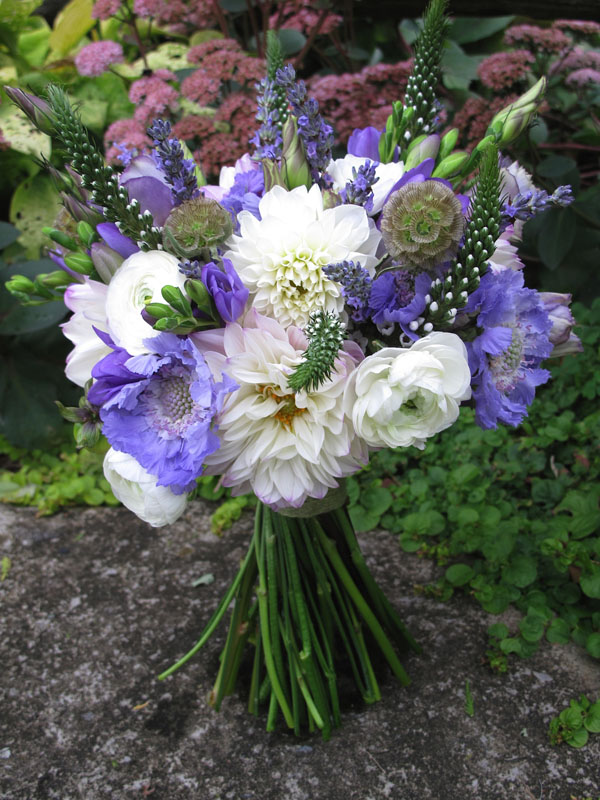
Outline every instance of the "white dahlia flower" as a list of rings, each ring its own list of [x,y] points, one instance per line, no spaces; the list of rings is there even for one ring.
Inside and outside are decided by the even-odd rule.
[[[347,412],[351,417],[356,433],[374,448],[414,446],[423,450],[426,439],[450,426],[458,417],[460,401],[469,399],[471,378],[465,345],[457,335],[451,333],[435,332],[414,343],[410,349],[385,348],[368,357],[357,367],[348,384],[345,399]]]
[[[405,170],[403,162],[375,163],[375,174],[378,179],[372,186],[373,196],[373,207],[369,214],[374,215],[380,212],[389,193],[395,184],[403,177]],[[373,163],[367,157],[348,154],[342,158],[330,161],[326,171],[333,180],[333,190],[339,192],[345,189],[347,182],[353,180],[353,167],[358,174],[358,169],[366,163]]]
[[[251,491],[263,502],[275,508],[300,507],[307,498],[323,498],[329,489],[339,486],[338,480],[359,470],[368,460],[366,445],[356,436],[350,419],[344,414],[343,403],[344,388],[362,353],[354,343],[347,343],[348,352],[340,352],[331,378],[314,391],[293,393],[288,385],[288,376],[300,361],[308,342],[302,330],[292,326],[286,330],[274,320],[259,314],[253,308],[245,316],[242,324],[228,324],[226,328],[192,335],[216,377],[226,372],[240,387],[230,395],[217,419],[220,448],[205,460],[206,474],[223,474],[223,485],[231,487],[236,495]]]
[[[67,288],[64,295],[64,302],[69,309],[74,312],[70,320],[62,325],[62,332],[75,346],[67,357],[65,372],[69,380],[82,387],[91,379],[91,371],[94,365],[106,355],[112,351],[97,335],[94,328],[107,333],[108,327],[106,308],[107,285],[86,278],[83,283],[74,283]]]
[[[328,279],[321,270],[323,266],[345,260],[357,261],[373,275],[377,260],[375,253],[382,237],[362,207],[346,204],[325,210],[321,190],[315,184],[309,191],[303,186],[287,191],[279,186],[273,187],[259,202],[260,220],[247,210],[239,213],[240,235],[235,234],[226,242],[230,249],[225,254],[233,263],[244,284],[250,291],[253,306],[258,311],[274,318],[283,326],[296,325],[304,328],[313,312],[323,310],[338,314],[343,313],[344,301],[340,285]]]
[[[144,340],[156,336],[160,333],[144,320],[141,314],[147,302],[164,302],[161,291],[165,285],[173,285],[183,289],[186,277],[179,270],[177,257],[162,251],[139,251],[127,258],[119,268],[108,286],[106,302],[106,313],[110,334],[114,342],[132,355],[139,355],[147,353],[148,349],[144,344]]]
[[[169,487],[157,485],[157,478],[146,471],[133,456],[110,448],[106,453],[103,465],[104,474],[116,498],[141,519],[154,527],[160,527],[175,522],[185,510],[187,503],[187,494],[175,494]]]

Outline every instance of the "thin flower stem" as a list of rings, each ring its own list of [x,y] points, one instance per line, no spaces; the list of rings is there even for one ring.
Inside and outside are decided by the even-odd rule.
[[[279,709],[279,705],[276,693],[272,689],[270,696],[269,708],[268,713],[266,729],[269,733],[270,732],[274,731],[276,726],[276,721],[278,714]]]
[[[274,664],[282,686],[287,686],[286,673],[283,661],[279,629],[277,621],[279,612],[278,607],[278,584],[277,580],[278,570],[278,561],[276,555],[276,537],[273,528],[273,516],[266,505],[263,510],[263,534],[265,541],[266,566],[268,601],[270,632]]]
[[[262,665],[261,654],[262,656],[262,650],[260,638],[260,634],[257,627],[255,630],[256,643],[255,641],[255,649],[249,695],[248,708],[248,712],[258,717],[259,711],[260,689],[261,687],[260,676]]]
[[[200,638],[194,647],[189,651],[178,661],[165,671],[158,676],[158,680],[163,680],[182,666],[197,653],[210,637],[220,622],[227,610],[251,562],[254,558],[254,548],[251,546],[233,582],[206,626]]]
[[[258,596],[261,634],[266,668],[270,678],[272,687],[288,727],[293,728],[294,722],[284,690],[279,679],[273,658],[270,635],[269,615],[265,569],[262,548],[259,548],[259,537],[255,537],[254,543],[258,567],[259,583],[257,592]],[[257,516],[262,518],[261,503],[257,507]]]
[[[294,600],[297,611],[301,637],[302,641],[302,651],[300,654],[301,659],[310,657],[311,653],[311,646],[310,633],[308,623],[308,616],[300,581],[300,576],[294,548],[294,533],[289,525],[285,525],[284,530],[284,539],[287,550],[288,563]]]
[[[360,593],[339,555],[336,546],[326,535],[320,525],[315,525],[318,538],[330,561],[357,609],[367,624],[396,676],[404,685],[408,685],[410,681],[393,648],[377,619]]]

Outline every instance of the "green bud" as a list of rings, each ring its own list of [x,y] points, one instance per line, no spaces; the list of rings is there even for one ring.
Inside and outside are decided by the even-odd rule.
[[[423,134],[419,136],[412,140],[407,149],[407,155],[409,155],[416,146],[417,146],[423,141],[427,138],[427,134]]]
[[[197,305],[203,311],[207,308],[211,308],[211,297],[206,287],[201,280],[195,279],[187,279],[184,285],[186,293]]]
[[[277,185],[287,188],[285,182],[282,176],[280,168],[276,161],[269,159],[264,159],[262,163],[265,185],[265,193]]]
[[[432,178],[449,178],[461,172],[463,168],[470,158],[470,154],[463,151],[457,151],[445,157],[435,169],[432,174]]]
[[[229,212],[214,200],[201,195],[184,202],[171,211],[165,223],[163,231],[163,239],[167,250],[179,256],[190,259],[202,255],[203,252],[224,242],[233,233],[233,226]]]
[[[171,331],[178,327],[180,321],[175,317],[163,317],[158,319],[154,325],[154,329],[160,331]]]
[[[44,286],[50,289],[59,289],[67,286],[72,283],[72,279],[64,270],[59,270],[46,274],[41,274],[37,276],[37,281],[43,283]]]
[[[431,158],[436,158],[440,144],[440,137],[435,133],[430,135],[423,135],[416,138],[411,144],[408,149],[408,154],[404,162],[406,170],[414,167],[421,163],[426,159]]]
[[[71,251],[78,251],[79,246],[74,239],[64,232],[51,227],[42,227],[42,233],[50,238],[50,239],[64,248]]]
[[[33,282],[25,276],[21,275],[13,275],[10,280],[5,283],[7,290],[12,294],[16,296],[24,295],[28,296],[34,293],[35,289]]]
[[[94,266],[99,276],[104,283],[108,284],[124,260],[122,256],[110,247],[104,242],[92,242],[90,255]]]
[[[167,303],[180,314],[185,317],[192,316],[192,309],[188,299],[184,295],[180,288],[171,285],[167,285],[162,288],[162,296]]]
[[[283,140],[281,162],[281,173],[286,185],[290,190],[303,185],[310,189],[311,183],[310,169],[306,158],[303,144],[298,134],[296,117],[290,115],[283,126],[282,135]]]
[[[64,260],[67,267],[72,270],[80,274],[89,275],[93,272],[94,266],[91,258],[85,253],[78,252],[65,256]]]
[[[488,135],[478,143],[475,148],[475,151],[479,153],[483,153],[490,145],[495,144],[495,135]]]
[[[442,160],[452,152],[458,140],[459,132],[458,128],[453,128],[444,135],[441,140],[438,158]]]
[[[173,313],[173,309],[168,305],[161,303],[149,303],[145,305],[144,309],[147,313],[149,315],[155,319],[160,319],[164,317],[172,317]]]
[[[63,418],[67,421],[73,423],[80,423],[85,420],[87,416],[87,412],[80,407],[66,407],[59,401],[55,400],[54,402]]]
[[[97,444],[100,438],[101,424],[90,421],[82,424],[74,424],[74,436],[77,448],[92,448]]]
[[[38,276],[34,281],[34,293],[39,297],[43,298],[47,300],[51,300],[56,299],[56,295],[40,281]]]
[[[509,106],[497,113],[490,123],[487,132],[494,135],[498,145],[504,145],[513,141],[528,127],[542,100],[546,86],[546,78],[542,77],[531,89]]]
[[[77,233],[80,239],[87,248],[89,248],[93,242],[98,241],[98,236],[94,228],[87,222],[82,220],[77,225]]]

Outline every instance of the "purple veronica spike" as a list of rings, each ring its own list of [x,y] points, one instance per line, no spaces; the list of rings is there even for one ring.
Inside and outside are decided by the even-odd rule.
[[[527,409],[535,397],[535,388],[549,379],[551,373],[538,367],[542,360],[551,354],[553,346],[550,340],[552,325],[539,294],[535,291],[525,288],[523,275],[521,271],[505,270],[498,273],[489,272],[484,275],[478,288],[470,297],[466,309],[469,314],[479,311],[477,323],[482,333],[472,342],[467,342],[469,364],[473,378],[473,397],[475,401],[477,423],[484,428],[496,428],[499,422],[514,426],[520,424],[527,414]]]
[[[156,475],[158,485],[169,486],[174,493],[180,494],[191,490],[202,471],[204,459],[219,448],[219,440],[214,429],[214,417],[221,411],[226,395],[239,387],[224,374],[222,383],[216,383],[201,353],[190,339],[181,339],[174,334],[164,333],[146,342],[154,353],[133,357],[119,347],[95,365],[91,372],[96,380],[88,396],[91,403],[101,406],[100,415],[103,422],[103,431],[114,449],[130,454],[152,475]]]

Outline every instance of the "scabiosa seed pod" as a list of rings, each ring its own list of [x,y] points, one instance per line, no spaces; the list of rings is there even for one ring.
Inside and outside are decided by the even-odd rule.
[[[230,214],[216,201],[203,196],[199,196],[186,201],[172,210],[165,223],[163,233],[164,242],[173,253],[187,259],[200,255],[208,249],[215,247],[223,242],[231,235],[233,228]]]
[[[426,181],[407,184],[392,194],[383,209],[381,225],[381,233],[389,254],[407,267],[431,268],[450,257],[458,246],[464,230],[464,221],[461,202],[454,194],[451,188],[438,181]]]

